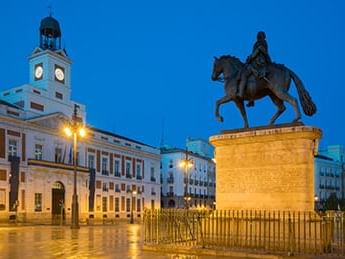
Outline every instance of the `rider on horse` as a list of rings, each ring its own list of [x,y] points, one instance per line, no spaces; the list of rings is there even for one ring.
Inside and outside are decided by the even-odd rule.
[[[247,58],[246,63],[243,69],[239,75],[239,83],[237,96],[240,98],[244,98],[244,92],[248,77],[252,74],[258,79],[264,78],[267,74],[267,70],[266,68],[268,64],[272,63],[271,59],[268,53],[268,46],[265,33],[262,31],[257,32],[257,40],[254,44],[252,54]],[[248,106],[254,106],[254,101],[249,101]]]

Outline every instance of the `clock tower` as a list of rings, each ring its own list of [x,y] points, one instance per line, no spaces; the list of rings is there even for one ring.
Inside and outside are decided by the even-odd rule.
[[[62,97],[61,100],[70,100],[70,71],[71,61],[65,50],[61,48],[61,31],[59,22],[50,15],[42,19],[39,30],[40,36],[39,43],[39,47],[36,47],[29,58],[30,67],[29,71],[30,75],[30,85],[41,89],[47,92],[47,94],[54,98],[57,96]]]

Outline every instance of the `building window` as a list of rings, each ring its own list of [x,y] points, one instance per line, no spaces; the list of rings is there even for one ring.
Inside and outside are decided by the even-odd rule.
[[[42,156],[43,146],[40,144],[35,144],[35,159],[38,160],[42,160]]]
[[[103,212],[107,212],[107,197],[102,197],[102,210]]]
[[[131,211],[130,204],[131,206],[130,202],[131,203],[129,198],[127,198],[126,201],[126,211],[129,212]]]
[[[101,189],[102,185],[102,182],[98,180],[96,182],[96,189]]]
[[[0,170],[0,181],[6,181],[7,179],[7,171],[5,170]]]
[[[114,209],[114,196],[110,195],[112,196],[109,196],[109,211],[113,211]]]
[[[125,211],[125,198],[123,195],[121,198],[121,211]]]
[[[9,139],[8,146],[8,156],[17,156],[17,149],[18,141],[14,139]]]
[[[61,99],[62,101],[63,97],[63,94],[58,92],[55,93],[56,98]]]
[[[136,167],[136,175],[137,179],[140,179],[138,180],[142,179],[141,172],[141,164],[137,164]]]
[[[131,178],[131,174],[130,171],[131,167],[131,163],[128,161],[126,161],[126,165],[125,170],[126,176],[127,178]]]
[[[120,161],[118,160],[114,160],[114,175],[119,177],[120,175]]]
[[[41,212],[42,210],[42,193],[35,193],[35,197],[34,202],[35,212]]]
[[[55,148],[55,162],[58,163],[63,163],[62,158],[62,149],[60,148]]]
[[[155,208],[155,200],[151,200],[151,210],[154,210]]]
[[[95,159],[94,155],[90,155],[89,153],[88,158],[88,168],[93,169],[95,168]]]
[[[154,182],[156,181],[155,174],[155,172],[154,167],[151,167],[151,172],[150,170],[151,174],[151,181]]]
[[[137,199],[137,212],[140,212],[141,210],[141,200],[139,199]]]
[[[21,190],[21,209],[24,210],[25,210],[25,190]]]
[[[32,102],[30,102],[30,108],[33,109],[40,111],[44,111],[44,106],[40,104]]]
[[[99,211],[101,210],[101,195],[96,195],[96,210]]]
[[[108,168],[108,158],[106,157],[102,157],[102,175],[109,175]]]
[[[25,183],[26,179],[25,176],[25,172],[22,171],[20,175],[20,182]]]
[[[115,212],[119,212],[119,199],[117,196],[115,199]]]
[[[126,189],[126,184],[122,183],[121,186],[121,191],[125,191]]]
[[[105,192],[108,192],[107,182],[106,184],[104,181],[103,186],[102,190]]]
[[[0,211],[5,210],[6,208],[6,190],[4,189],[0,189]]]
[[[114,183],[113,182],[109,182],[109,188],[110,190],[114,190]]]

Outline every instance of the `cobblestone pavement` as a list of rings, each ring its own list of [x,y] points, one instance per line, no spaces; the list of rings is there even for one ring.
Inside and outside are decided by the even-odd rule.
[[[164,254],[146,252],[142,251],[142,227],[137,224],[132,225],[123,223],[112,225],[90,226],[83,226],[78,230],[71,230],[69,226],[6,226],[0,227],[0,258],[37,258],[41,259],[46,258],[118,258],[122,259],[127,258],[161,258],[204,259],[212,257],[190,255]]]

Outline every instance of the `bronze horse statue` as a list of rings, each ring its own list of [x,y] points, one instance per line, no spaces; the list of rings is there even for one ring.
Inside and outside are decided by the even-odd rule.
[[[216,101],[216,108],[215,113],[217,120],[223,122],[223,118],[219,113],[219,106],[233,100],[240,111],[244,122],[244,128],[248,128],[248,121],[244,104],[244,101],[252,101],[260,99],[268,95],[277,108],[277,112],[273,116],[270,121],[270,125],[273,125],[278,117],[285,111],[284,101],[289,103],[294,108],[295,116],[292,122],[297,122],[301,119],[301,115],[297,100],[292,96],[288,92],[292,78],[296,86],[298,93],[299,99],[305,114],[311,117],[316,111],[316,107],[307,91],[304,87],[302,82],[295,73],[283,65],[274,63],[267,64],[267,76],[261,79],[257,78],[252,74],[248,79],[243,98],[239,98],[237,95],[239,75],[245,64],[240,61],[237,57],[226,55],[227,56],[215,57],[213,68],[212,77],[212,81],[221,80],[219,75],[223,74],[225,95],[224,97]]]

